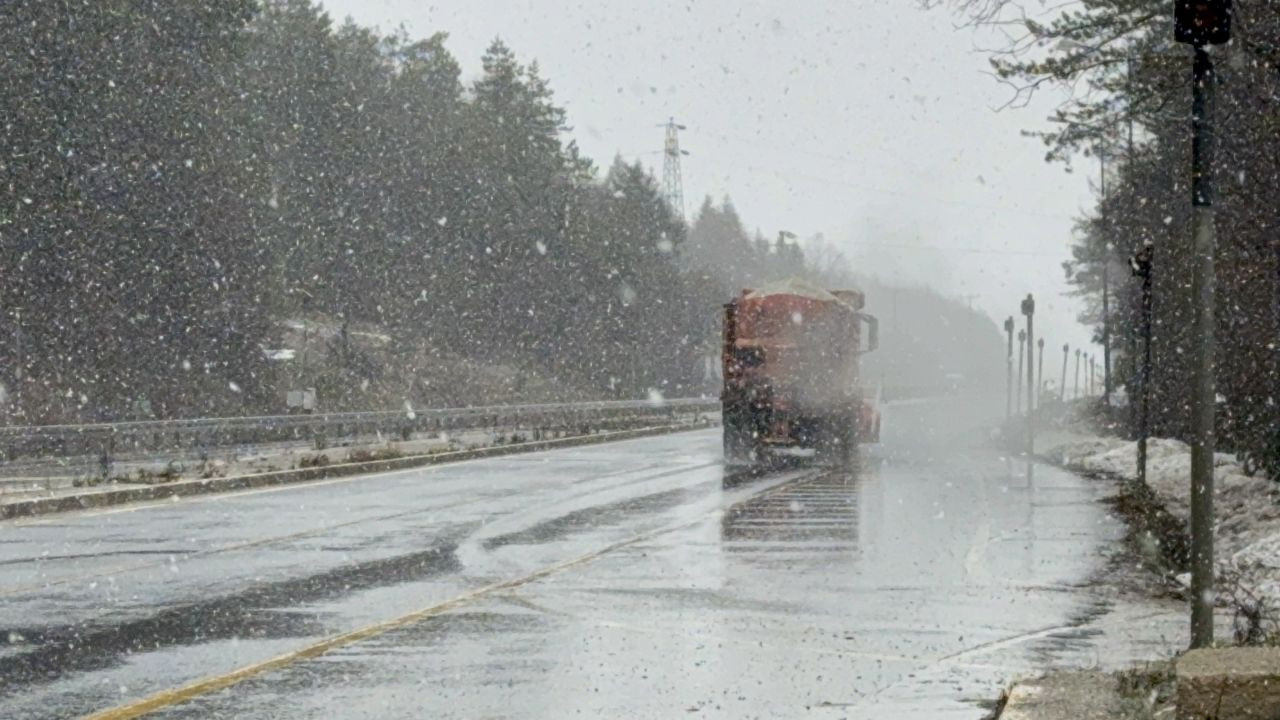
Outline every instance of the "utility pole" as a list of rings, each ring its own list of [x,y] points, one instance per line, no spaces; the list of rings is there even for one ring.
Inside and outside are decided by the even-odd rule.
[[[1231,0],[1177,0],[1175,6],[1174,40],[1194,46],[1192,82],[1192,163],[1191,174],[1194,235],[1191,285],[1194,308],[1194,376],[1192,393],[1192,426],[1190,496],[1191,648],[1210,647],[1214,634],[1213,468],[1215,444],[1215,397],[1214,354],[1215,350],[1214,285],[1215,221],[1212,199],[1214,76],[1213,63],[1206,46],[1228,42],[1231,30]]]
[[[1134,114],[1133,110],[1134,86],[1134,58],[1129,56],[1126,60],[1126,99],[1127,133],[1126,163],[1131,193],[1136,189],[1134,137]],[[1130,343],[1131,375],[1136,378],[1140,375],[1137,347],[1137,331],[1131,326],[1129,335]],[[1129,397],[1131,427],[1135,424],[1133,419],[1139,411],[1137,397]],[[1139,472],[1139,481],[1145,483],[1145,458],[1143,456]],[[1145,437],[1140,442],[1140,454],[1145,454]],[[1134,387],[1132,381],[1129,386]]]
[[[1151,366],[1152,296],[1152,271],[1154,247],[1150,240],[1145,240],[1143,245],[1132,257],[1130,261],[1133,274],[1142,279],[1141,302],[1141,331],[1144,345],[1142,363],[1138,377],[1138,395],[1137,399],[1138,413],[1137,480],[1140,485],[1145,486],[1147,465],[1147,448],[1149,432],[1149,387]]]
[[[1102,251],[1102,310],[1104,374],[1104,404],[1110,407],[1110,337],[1109,284],[1110,244],[1107,225],[1106,204],[1107,200],[1106,179],[1106,150],[1100,143],[1098,151],[1100,170],[1100,220],[1103,244]]]
[[[1013,387],[1013,336],[1014,322],[1012,316],[1009,316],[1004,323],[1004,328],[1008,338],[1006,361],[1006,422],[1012,417]]]
[[[1081,351],[1078,347],[1075,352],[1074,385],[1073,395],[1077,401],[1080,397],[1080,389],[1079,385],[1080,377],[1080,369]]]
[[[1062,375],[1060,389],[1060,402],[1065,402],[1065,390],[1069,353],[1069,344],[1064,343],[1063,347],[1064,359],[1063,358]]]
[[[1028,478],[1030,478],[1031,468],[1031,460],[1034,456],[1034,378],[1032,377],[1031,356],[1034,339],[1034,318],[1035,304],[1032,294],[1028,293],[1021,305],[1021,311],[1026,317],[1026,330],[1028,354],[1028,369],[1027,384],[1028,400],[1026,449],[1028,464]]]
[[[1213,545],[1213,468],[1215,445],[1215,399],[1214,354],[1215,348],[1214,287],[1216,231],[1211,188],[1212,139],[1210,115],[1213,105],[1213,70],[1211,57],[1202,45],[1196,45],[1193,72],[1193,154],[1192,167],[1194,230],[1194,256],[1192,286],[1195,334],[1195,367],[1192,397],[1193,419],[1191,474],[1191,647],[1211,646],[1213,639],[1214,550]]]
[[[1045,340],[1041,337],[1037,342],[1038,352],[1039,350],[1038,368],[1036,388],[1036,395],[1038,402],[1041,397],[1044,389],[1043,380],[1044,349],[1045,345]]]
[[[686,211],[683,197],[681,163],[680,156],[689,154],[681,149],[679,143],[678,132],[687,128],[675,122],[673,117],[665,125],[663,181],[664,196],[671,211],[683,222],[686,218]]]
[[[1019,330],[1018,335],[1019,346],[1018,365],[1018,371],[1016,387],[1017,389],[1017,401],[1016,406],[1019,413],[1023,412],[1022,391],[1022,383],[1025,351],[1026,345],[1026,330]]]

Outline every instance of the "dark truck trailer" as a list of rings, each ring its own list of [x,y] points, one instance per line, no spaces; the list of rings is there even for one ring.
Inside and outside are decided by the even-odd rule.
[[[821,457],[844,464],[851,461],[858,443],[879,442],[879,417],[874,399],[866,398],[859,377],[859,356],[877,348],[878,323],[875,317],[861,312],[865,302],[862,292],[848,290],[826,290],[794,278],[746,291],[724,306],[722,362],[724,382],[722,400],[725,461],[732,464],[756,463],[778,448],[811,448]],[[863,326],[867,328],[864,347]]]

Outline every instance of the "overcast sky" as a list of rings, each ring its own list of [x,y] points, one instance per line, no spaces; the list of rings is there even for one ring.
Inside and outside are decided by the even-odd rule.
[[[574,136],[587,154],[605,167],[616,154],[646,162],[661,177],[662,123],[670,116],[688,127],[681,135],[685,197],[691,217],[704,197],[730,195],[747,225],[773,237],[782,228],[806,237],[821,232],[855,260],[860,271],[930,285],[956,297],[973,295],[973,305],[1002,320],[1029,290],[1038,293],[1037,327],[1052,344],[1086,342],[1088,333],[1073,320],[1079,308],[1062,279],[1074,218],[1089,206],[1094,166],[1081,158],[1073,175],[1043,161],[1043,146],[1020,131],[1038,128],[1060,96],[1045,93],[1029,109],[996,111],[1008,95],[986,72],[986,56],[978,50],[998,41],[953,27],[957,19],[942,11],[918,11],[911,0],[842,0],[838,2],[755,2],[732,0],[558,2],[551,0],[325,0],[330,15],[390,30],[402,25],[415,38],[445,30],[467,81],[479,74],[481,53],[499,36],[525,61],[536,60],[568,113]]]

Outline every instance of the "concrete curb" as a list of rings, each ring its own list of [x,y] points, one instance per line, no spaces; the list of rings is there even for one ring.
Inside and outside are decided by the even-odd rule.
[[[709,420],[694,424],[664,425],[459,451],[419,455],[357,463],[347,463],[222,478],[196,479],[158,485],[81,493],[57,497],[26,499],[0,504],[0,520],[76,511],[139,502],[165,500],[183,497],[300,483],[345,476],[386,472],[453,462],[481,459],[551,449],[574,447],[703,429],[714,426]]]
[[[1076,720],[1127,717],[1115,678],[1101,672],[1080,670],[1082,671],[1062,671],[1038,678],[1017,681],[1005,692],[1003,705],[995,717],[999,720]]]
[[[1035,699],[1042,692],[1038,686],[1021,683],[1014,683],[1002,696],[1002,701],[997,712],[992,717],[998,720],[1035,720],[1028,706],[1034,703]]]

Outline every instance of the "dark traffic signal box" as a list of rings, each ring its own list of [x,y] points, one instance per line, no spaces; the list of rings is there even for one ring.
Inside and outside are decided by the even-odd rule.
[[[1231,20],[1231,0],[1175,0],[1175,41],[1199,46],[1222,44],[1230,40]]]

